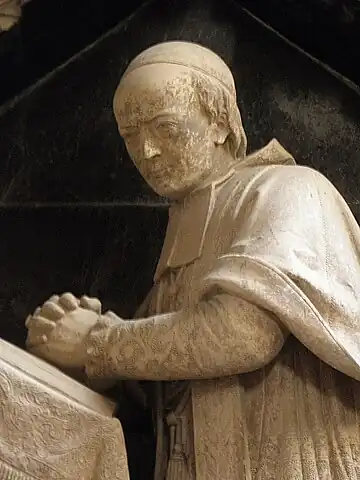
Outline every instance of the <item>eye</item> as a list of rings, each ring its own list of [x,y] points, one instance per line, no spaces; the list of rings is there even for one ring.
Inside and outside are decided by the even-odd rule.
[[[177,123],[169,121],[161,121],[156,123],[155,127],[158,134],[164,137],[169,137],[176,136],[179,132],[179,126]]]
[[[139,132],[137,130],[133,130],[131,131],[123,131],[121,134],[122,137],[125,142],[126,143],[128,144],[133,142],[137,140]]]

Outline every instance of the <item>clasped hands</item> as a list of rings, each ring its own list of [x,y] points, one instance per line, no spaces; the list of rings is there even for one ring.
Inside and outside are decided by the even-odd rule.
[[[86,338],[101,316],[101,302],[97,299],[84,296],[79,299],[70,293],[66,293],[60,296],[54,295],[40,307],[36,309],[33,315],[29,315],[25,323],[28,330],[26,345],[28,350],[35,355],[64,369],[83,369],[86,361]]]

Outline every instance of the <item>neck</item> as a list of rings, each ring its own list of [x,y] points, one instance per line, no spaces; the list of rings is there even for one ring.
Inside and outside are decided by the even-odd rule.
[[[222,147],[219,147],[219,150],[215,154],[214,162],[213,163],[213,167],[210,174],[206,176],[197,183],[196,187],[186,192],[183,192],[177,196],[173,196],[172,200],[176,202],[180,202],[184,201],[184,199],[189,197],[193,194],[204,189],[213,183],[222,178],[226,175],[237,162],[237,160],[226,150]]]
[[[204,180],[196,189],[200,188],[200,189],[205,187],[214,182],[220,179],[227,174],[237,161],[228,151],[228,150],[221,146],[217,152],[216,152],[212,170],[209,176],[204,178]]]

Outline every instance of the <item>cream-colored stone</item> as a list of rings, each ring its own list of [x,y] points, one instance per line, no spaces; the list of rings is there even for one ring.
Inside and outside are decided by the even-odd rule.
[[[83,340],[91,329],[96,323],[101,313],[101,304],[98,299],[94,299],[84,296],[79,300],[70,293],[65,293],[60,296],[56,295],[52,296],[49,300],[36,310],[36,317],[29,315],[25,323],[29,331],[26,344],[29,351],[35,355],[46,358],[49,362],[54,363],[58,366],[65,369],[73,369],[84,364],[87,355]]]
[[[123,320],[111,312],[103,314],[74,300],[68,308],[59,296],[44,304],[28,321],[30,345],[37,345],[37,354],[54,363],[65,364],[61,350],[66,333],[66,362],[74,368],[84,368],[90,378],[152,380],[157,400],[156,421],[158,440],[155,480],[281,480],[360,480],[360,436],[358,423],[360,404],[360,335],[358,325],[360,314],[360,229],[346,203],[334,186],[316,171],[296,165],[291,155],[275,140],[257,152],[246,156],[246,139],[236,101],[235,85],[230,70],[218,56],[201,46],[184,42],[168,42],[150,48],[131,61],[114,96],[114,114],[131,159],[150,186],[159,194],[173,199],[166,236],[151,291],[139,310],[136,320]]]
[[[45,362],[0,339],[0,479],[5,480],[29,480],[33,479],[62,480],[68,479],[129,480],[125,443],[120,423],[112,417],[115,409],[114,403],[76,382]]]
[[[21,4],[22,4],[21,0],[0,0],[0,31],[7,31],[17,23],[21,16]]]

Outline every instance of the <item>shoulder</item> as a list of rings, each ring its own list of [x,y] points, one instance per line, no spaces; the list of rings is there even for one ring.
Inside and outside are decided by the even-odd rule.
[[[268,181],[272,181],[276,183],[284,183],[289,180],[292,184],[306,185],[307,183],[311,184],[316,183],[330,182],[323,174],[316,170],[312,168],[307,166],[297,165],[275,165],[267,168],[265,167],[260,175],[261,180],[264,182]]]
[[[309,167],[293,165],[285,166],[278,166],[249,168],[252,172],[244,173],[247,178],[241,189],[237,190],[232,203],[234,214],[233,218],[243,222],[245,217],[252,221],[261,216],[264,222],[268,218],[288,219],[292,223],[295,217],[299,220],[306,217],[315,219],[332,214],[334,208],[343,203],[339,202],[340,194],[329,180],[322,174],[316,170]],[[236,173],[241,184],[241,171]]]
[[[329,195],[338,195],[336,188],[322,173],[312,168],[305,166],[294,165],[284,166],[280,165],[278,166],[273,166],[261,169],[253,180],[252,185],[249,185],[249,190],[254,194],[269,197],[274,197],[278,196],[284,200],[287,197],[301,196],[303,201],[310,200],[316,196]]]

